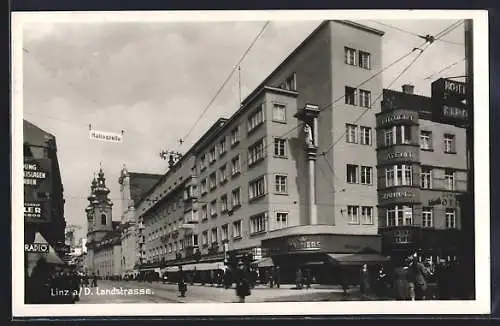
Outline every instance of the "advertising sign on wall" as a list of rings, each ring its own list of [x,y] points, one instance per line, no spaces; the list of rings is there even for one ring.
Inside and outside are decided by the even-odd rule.
[[[470,119],[465,101],[466,97],[466,83],[457,81],[441,78],[432,83],[431,87],[432,95],[433,117],[436,121],[462,126],[466,125]]]
[[[25,222],[30,223],[48,222],[50,219],[50,195],[52,191],[51,186],[51,161],[48,159],[42,159],[24,158],[24,214]]]

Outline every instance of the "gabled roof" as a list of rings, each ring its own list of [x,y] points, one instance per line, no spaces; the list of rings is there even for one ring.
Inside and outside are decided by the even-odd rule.
[[[24,142],[37,146],[47,146],[46,139],[55,139],[55,136],[43,130],[37,126],[27,120],[23,119],[23,132]]]

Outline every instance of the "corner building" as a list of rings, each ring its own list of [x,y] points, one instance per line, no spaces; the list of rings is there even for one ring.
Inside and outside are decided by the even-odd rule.
[[[382,110],[377,116],[377,138],[379,210],[379,220],[380,232],[383,236],[383,251],[397,260],[420,248],[436,262],[439,259],[456,259],[458,255],[462,215],[459,202],[460,196],[467,190],[466,133],[464,128],[438,121],[432,116],[433,106],[430,98],[413,94],[413,86],[404,84],[402,92],[384,90]]]
[[[381,76],[375,77],[361,87],[355,88],[381,68],[381,49],[383,32],[350,21],[325,21],[301,44],[244,100],[239,110],[230,119],[220,119],[200,139],[160,180],[140,202],[137,210],[144,227],[139,243],[144,260],[142,269],[183,264],[185,270],[212,268],[226,259],[250,254],[255,261],[261,258],[281,267],[284,279],[292,278],[297,267],[309,266],[318,280],[330,281],[337,265],[351,265],[356,268],[363,263],[380,263],[385,258],[377,254],[381,251],[381,240],[378,234],[377,198],[377,157],[375,138],[376,114],[380,112],[380,104],[370,102],[382,92]],[[350,124],[366,111],[356,125]]]

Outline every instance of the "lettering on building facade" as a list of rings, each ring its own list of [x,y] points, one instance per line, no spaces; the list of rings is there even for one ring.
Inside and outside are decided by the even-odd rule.
[[[452,194],[443,193],[441,196],[427,201],[427,206],[439,206],[439,205],[447,207],[454,207],[458,204],[454,195]]]
[[[40,165],[34,162],[25,162],[24,165],[24,185],[31,186],[39,186],[41,182],[42,182],[47,179],[47,172],[45,171],[40,171]]]
[[[410,159],[414,157],[413,152],[392,152],[388,154],[387,154],[386,158],[388,161],[393,160],[399,158],[408,158]]]
[[[382,199],[385,200],[397,199],[406,198],[413,198],[415,197],[415,193],[414,192],[406,191],[397,191],[395,192],[391,192],[385,193],[382,195]]]
[[[308,238],[302,236],[296,239],[289,239],[288,242],[288,250],[292,251],[309,250],[317,250],[321,249],[321,242],[319,241],[311,241],[307,239]]]
[[[394,114],[390,114],[387,116],[379,119],[379,126],[383,126],[394,122],[401,121],[416,121],[417,119],[416,115],[411,113],[392,113]]]
[[[32,243],[28,244],[25,244],[24,247],[24,251],[28,253],[49,253],[49,245],[44,243]]]

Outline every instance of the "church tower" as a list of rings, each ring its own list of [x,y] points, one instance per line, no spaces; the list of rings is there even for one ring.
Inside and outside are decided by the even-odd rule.
[[[90,188],[91,192],[87,199],[90,202],[85,210],[86,212],[88,228],[87,235],[87,246],[88,250],[87,255],[87,266],[91,274],[94,270],[94,250],[95,244],[104,238],[107,234],[113,230],[112,225],[112,208],[113,204],[108,197],[110,190],[106,187],[104,173],[100,167],[97,180],[94,176]]]

